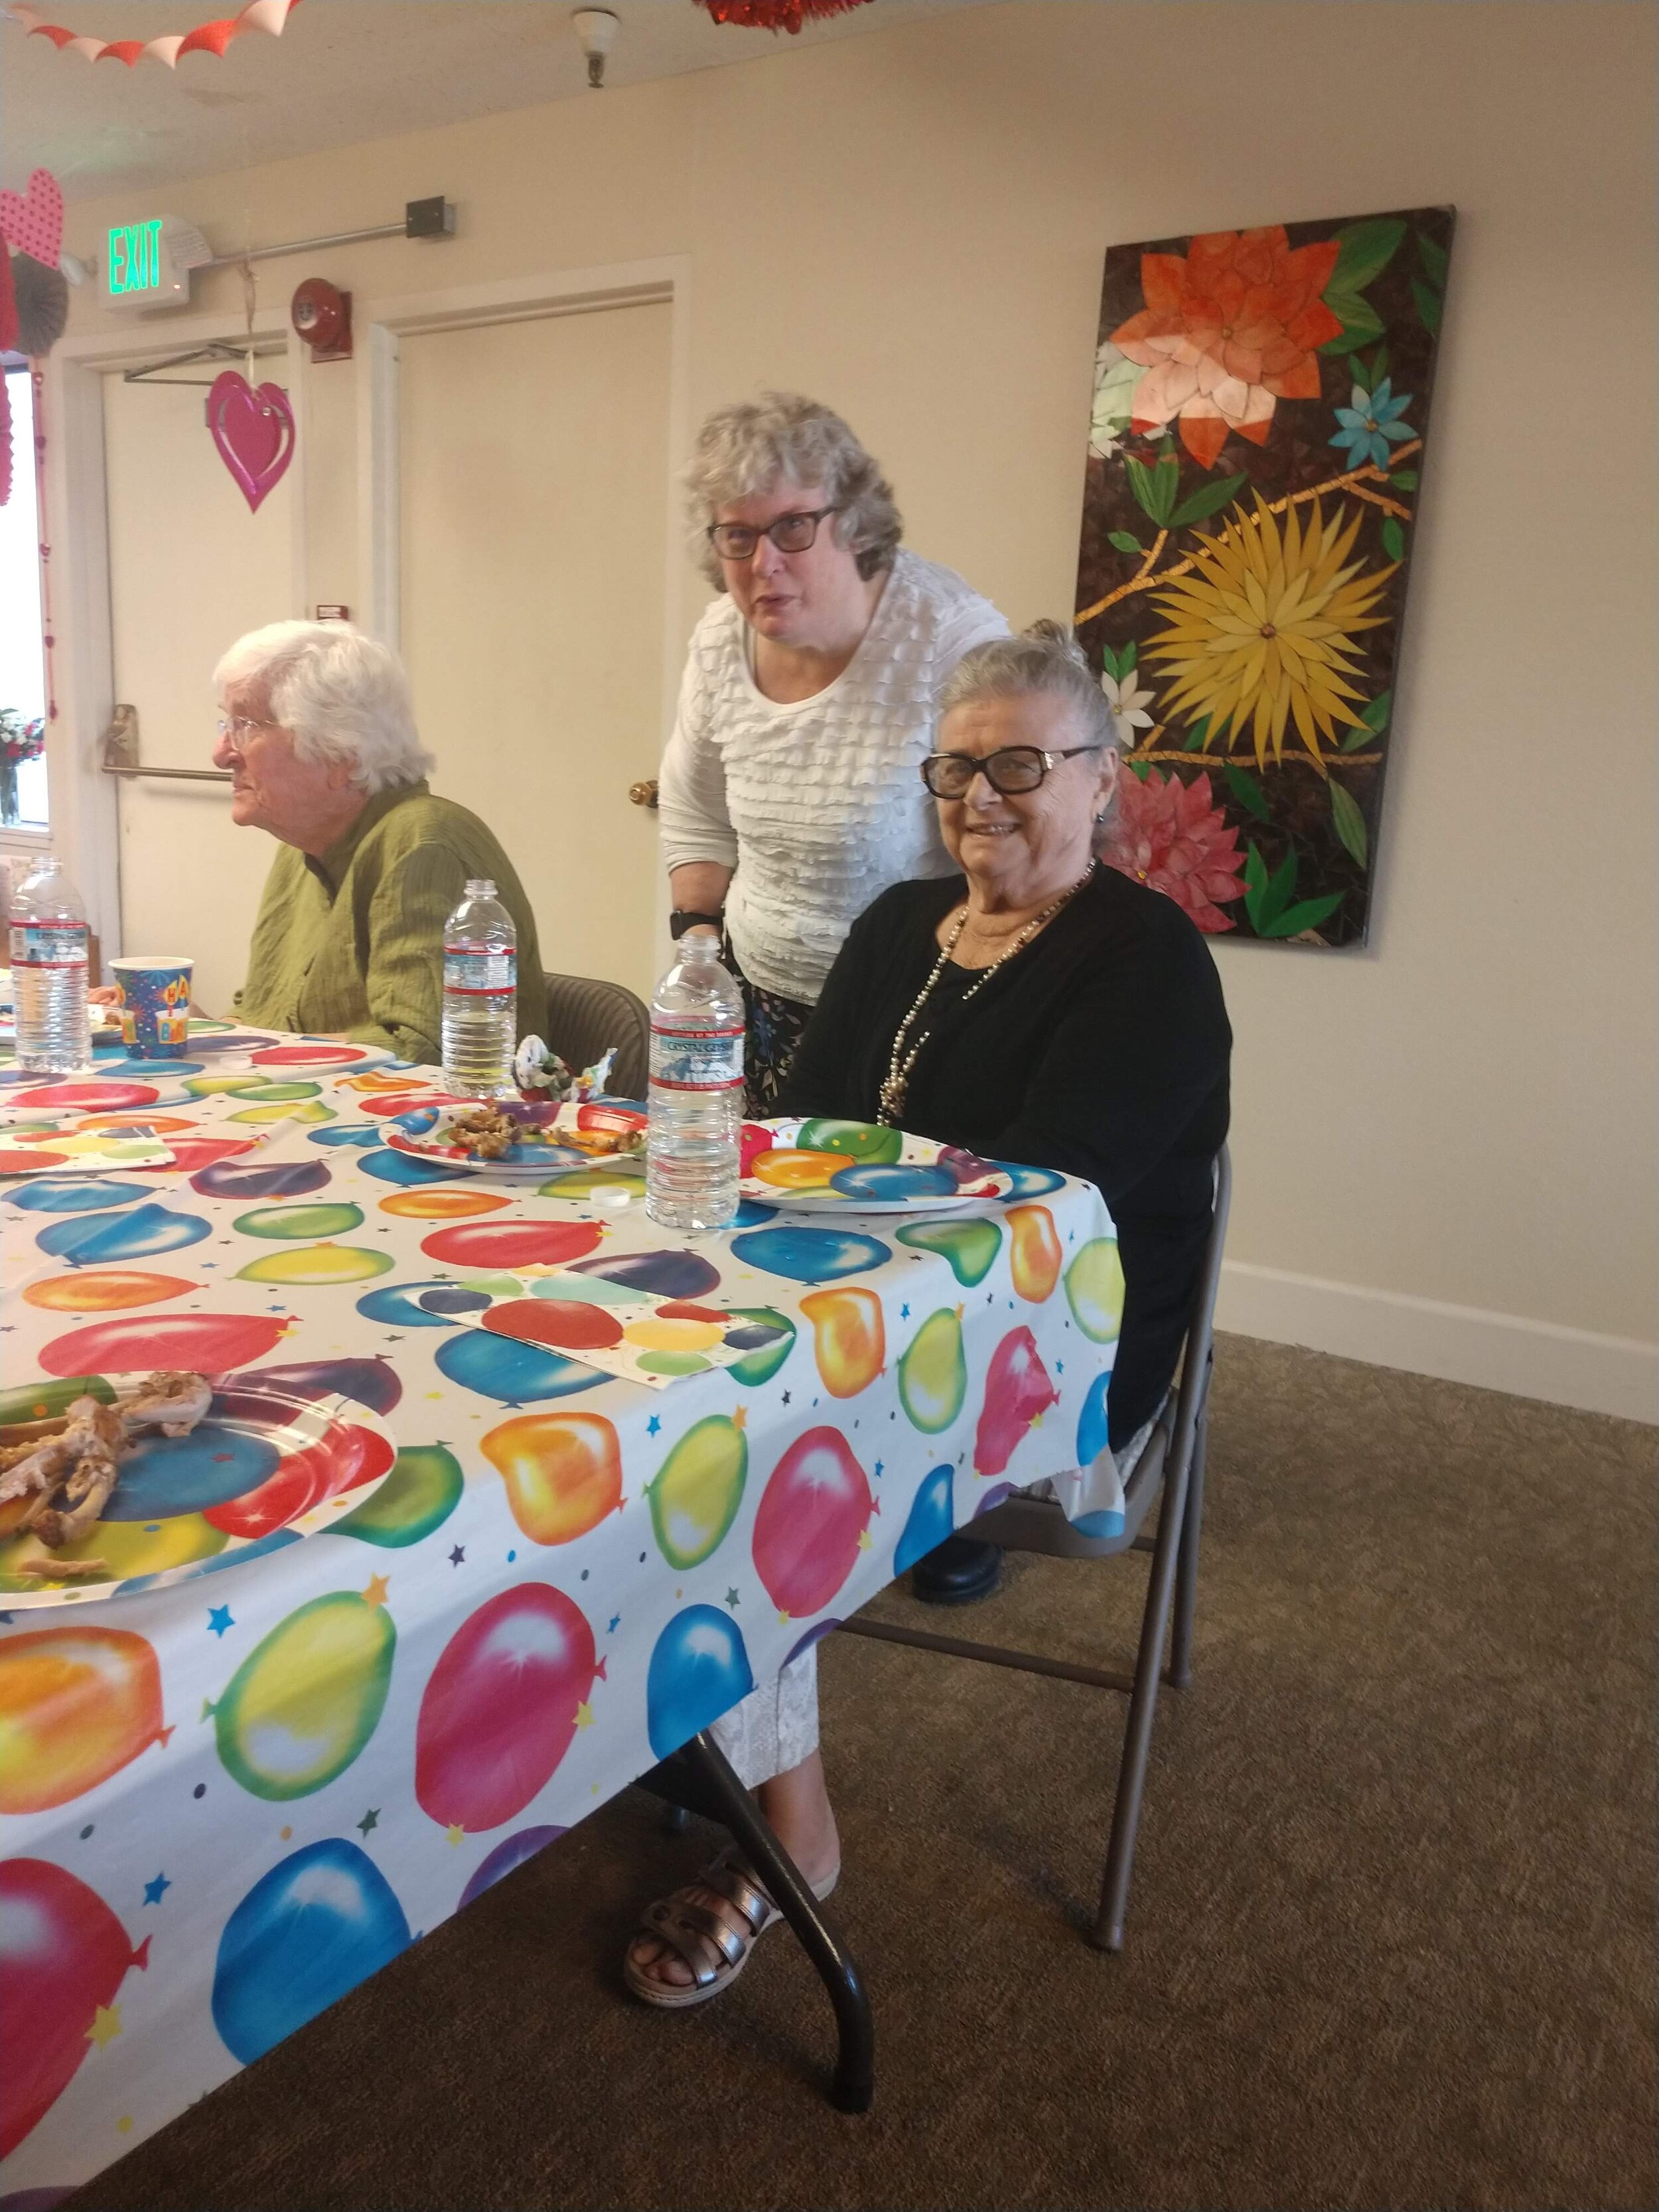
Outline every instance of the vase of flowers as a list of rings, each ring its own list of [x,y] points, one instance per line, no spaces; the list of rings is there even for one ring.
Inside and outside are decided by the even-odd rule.
[[[14,826],[20,819],[16,771],[22,763],[40,757],[44,747],[45,721],[41,717],[27,721],[15,709],[0,708],[0,827]]]

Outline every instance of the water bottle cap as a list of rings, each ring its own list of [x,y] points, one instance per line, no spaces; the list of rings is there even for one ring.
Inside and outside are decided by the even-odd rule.
[[[484,878],[468,879],[465,886],[465,896],[475,898],[495,898],[496,892],[496,886],[493,879]]]

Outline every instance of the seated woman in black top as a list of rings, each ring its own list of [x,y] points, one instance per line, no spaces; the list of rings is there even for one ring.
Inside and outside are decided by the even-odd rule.
[[[1123,1465],[1171,1383],[1211,1221],[1212,1162],[1227,1133],[1230,1030],[1216,970],[1200,933],[1174,902],[1095,860],[1119,770],[1115,719],[1082,654],[1054,624],[1041,624],[1024,637],[994,641],[969,652],[945,686],[937,750],[922,766],[946,845],[964,875],[893,886],[856,921],[831,970],[783,1089],[781,1113],[884,1121],[1000,1160],[1058,1169],[1095,1183],[1112,1210],[1125,1278],[1125,1310],[1108,1401],[1109,1446]],[[716,1865],[708,1878],[657,1907],[628,1955],[629,1984],[649,2002],[680,2006],[714,1994],[742,1968],[751,1941],[775,1915],[747,1877]],[[808,1881],[824,1895],[839,1869],[839,1844],[817,1751],[801,1758],[798,1723],[789,1765],[760,1784],[763,1808]]]
[[[938,751],[925,766],[945,843],[966,877],[906,883],[884,892],[854,925],[830,974],[780,1102],[782,1113],[886,1121],[994,1158],[1058,1169],[1095,1183],[1114,1215],[1127,1284],[1121,1334],[1109,1399],[1110,1444],[1120,1450],[1158,1407],[1174,1371],[1212,1214],[1212,1162],[1227,1133],[1230,1030],[1215,969],[1200,932],[1174,902],[1091,858],[1119,772],[1112,713],[1079,653],[1053,624],[970,651],[945,688]],[[1000,754],[988,775],[972,764]]]

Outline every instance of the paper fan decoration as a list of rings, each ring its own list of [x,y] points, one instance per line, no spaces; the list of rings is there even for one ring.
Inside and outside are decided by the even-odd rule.
[[[47,37],[60,51],[72,50],[92,62],[112,58],[131,68],[143,57],[152,58],[173,69],[183,56],[194,52],[208,52],[222,58],[230,42],[251,30],[280,37],[292,9],[301,0],[252,0],[231,18],[201,24],[185,33],[164,35],[144,41],[131,40],[105,41],[45,21],[39,10],[19,2],[2,10],[29,34]]]
[[[27,253],[20,252],[10,258],[10,272],[15,290],[17,331],[16,349],[31,358],[40,358],[48,353],[66,328],[69,311],[68,283],[58,268],[47,266]]]
[[[798,33],[805,23],[830,18],[866,3],[868,0],[697,0],[716,22]]]

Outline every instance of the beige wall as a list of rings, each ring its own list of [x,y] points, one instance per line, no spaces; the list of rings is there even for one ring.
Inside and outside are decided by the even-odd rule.
[[[1598,5],[1016,3],[676,80],[167,191],[222,246],[382,221],[408,197],[442,191],[460,205],[461,234],[446,245],[376,244],[266,268],[267,287],[316,271],[370,297],[676,252],[690,257],[690,395],[693,412],[766,383],[807,387],[842,409],[891,471],[916,548],[957,567],[1018,622],[1069,607],[1101,259],[1109,241],[1449,201],[1460,208],[1370,950],[1342,957],[1222,942],[1218,953],[1236,1027],[1237,1206],[1226,1312],[1237,1325],[1547,1395],[1638,1411],[1651,1382],[1653,1334],[1651,836],[1654,582],[1652,15],[1644,7]],[[352,369],[309,374],[310,596],[357,603]],[[124,208],[82,201],[70,210],[69,244],[86,252]]]

